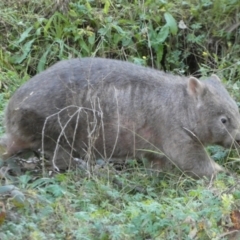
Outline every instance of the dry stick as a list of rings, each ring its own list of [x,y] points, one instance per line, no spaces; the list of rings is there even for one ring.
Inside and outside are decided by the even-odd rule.
[[[94,136],[95,132],[97,135],[97,118],[95,112],[95,110],[93,113],[93,123],[92,121],[93,127],[90,133],[89,134],[88,139],[89,137],[89,150],[88,152],[89,156],[88,163],[90,167],[94,164],[93,163],[91,156],[93,152],[92,149],[94,146],[96,139],[95,134]],[[96,100],[92,101],[92,98],[91,100],[91,105],[93,109],[97,108],[96,107]]]
[[[86,115],[87,120],[86,118],[86,120],[88,125],[87,125],[88,139],[88,144],[86,146],[87,148],[86,153],[86,157],[87,163],[89,158],[89,154],[90,140],[90,132],[89,134],[90,130],[89,127],[90,129],[89,124],[89,117],[87,112],[85,110],[84,112]]]
[[[99,98],[97,98],[99,110],[101,111],[97,111],[101,118],[102,131],[103,135],[103,140],[104,144],[106,142],[104,128],[103,116],[103,112],[101,108]],[[86,146],[88,149],[86,154],[90,156],[86,158],[88,158],[90,159],[91,148],[95,148],[93,149],[98,152],[101,157],[102,154],[100,154],[90,140],[88,142],[88,146]],[[104,155],[105,159],[109,160],[113,154],[115,147],[114,148],[111,155],[109,159],[107,159],[106,146],[107,145],[103,144],[104,150]],[[96,128],[97,124],[97,119],[94,111],[94,118],[96,121],[96,123],[93,130],[89,133],[89,140],[91,135],[92,135]],[[89,86],[91,86],[90,77],[91,66],[90,65],[87,79],[87,83],[88,81]],[[102,77],[102,83],[106,77],[111,74],[111,72],[109,72],[109,73],[105,75],[105,77]],[[97,47],[98,48],[100,44],[100,41]],[[93,105],[92,101],[91,100],[91,105]],[[90,129],[89,126],[88,124],[88,129]],[[95,103],[94,101],[94,105],[95,107]],[[119,128],[118,131],[119,133]],[[115,145],[116,147],[116,142]],[[115,90],[116,92],[116,89]],[[87,117],[88,119],[88,116]],[[96,139],[95,140],[96,142]]]
[[[117,115],[118,119],[117,126],[117,133],[115,141],[112,152],[109,157],[108,160],[109,161],[114,153],[117,143],[119,135],[120,127],[120,120],[119,109],[117,95],[117,91],[115,87],[114,86],[116,100],[117,108]]]
[[[90,124],[90,120],[87,112],[85,110],[84,112],[86,115],[86,119],[87,117],[86,122],[88,123],[87,127],[88,135],[88,141],[87,145],[86,143],[84,143],[86,147],[87,150],[85,150],[83,149],[85,153],[86,157],[85,155],[85,158],[87,161],[90,159],[91,152],[92,142],[91,143],[92,138],[91,137],[94,132],[96,128],[96,123],[94,126],[92,130],[91,131]]]
[[[62,84],[64,84],[66,88],[75,95],[77,93],[72,89],[74,89],[73,86],[69,87],[66,85],[65,85],[64,80],[64,78],[63,80],[59,74],[58,77],[60,80]],[[63,127],[61,123],[60,117],[61,109],[58,113],[58,122],[60,126],[61,130]],[[66,132],[63,132],[63,136],[65,137],[67,143],[71,148],[71,146],[70,142],[69,142],[67,137],[65,133]],[[72,83],[70,77],[72,76],[69,76],[69,82],[72,86],[73,85],[73,81]],[[79,106],[73,105],[70,106],[76,106],[74,107],[79,108]]]
[[[56,165],[55,163],[57,152],[58,148],[59,150],[59,146],[60,138],[62,137],[65,130],[69,123],[72,119],[78,112],[82,110],[80,107],[79,110],[74,113],[69,119],[61,130],[60,134],[59,135],[56,143],[56,147],[54,151],[53,159],[52,160],[54,168],[55,169],[58,171],[59,171],[59,169]]]
[[[228,235],[230,235],[234,233],[238,233],[240,231],[238,230],[234,230],[227,232],[220,235],[219,235],[217,239],[221,239]],[[234,238],[233,237],[233,239],[234,239]]]
[[[236,144],[239,145],[237,144],[239,143],[235,143],[235,137],[232,136],[227,129],[226,127],[226,130],[232,139],[233,141],[231,142],[233,142],[231,146],[230,147],[231,150],[232,146],[236,146],[234,147],[237,148]],[[229,151],[227,158],[229,158],[230,153]],[[239,153],[238,151],[238,155],[239,157]],[[239,127],[238,126],[238,128],[239,128]],[[237,133],[236,132],[236,134],[237,134]],[[236,136],[236,135],[235,134],[235,136]]]
[[[78,126],[78,123],[80,115],[80,111],[78,111],[76,122],[74,130],[72,143],[71,147],[70,158],[70,163],[69,167],[70,169],[71,162],[73,155],[72,157],[73,151],[73,150],[76,151],[74,148],[74,144],[77,130]]]
[[[106,140],[105,137],[104,125],[103,118],[103,112],[100,104],[100,100],[101,99],[97,98],[98,103],[99,111],[97,111],[100,116],[101,120],[102,131],[103,137],[103,143],[105,143]],[[95,151],[98,153],[101,158],[106,159],[107,159],[106,149],[106,145],[104,144],[103,144],[104,150],[104,157],[98,150],[94,145],[92,146],[91,146],[94,150]],[[88,146],[93,144],[88,143],[88,145],[84,143],[87,148],[88,148],[90,147]],[[93,131],[92,130],[90,134],[89,132],[89,136],[91,135]],[[86,152],[85,150],[86,154],[90,155]],[[87,122],[89,122],[88,120]]]
[[[94,125],[92,129],[91,128],[89,119],[87,114],[88,131],[88,145],[86,145],[87,149],[86,153],[87,157],[87,163],[88,161],[90,166],[92,165],[91,161],[91,157],[92,149],[95,149],[94,145],[96,140],[97,140],[97,134],[99,134],[99,131],[97,131],[98,122],[96,114],[97,112],[100,116],[101,114],[101,112],[99,111],[93,111],[93,121]],[[93,107],[95,110],[96,105],[96,101],[92,102],[91,100],[92,109]],[[95,135],[93,134],[96,133]],[[89,173],[90,175],[90,172]]]
[[[152,50],[151,46],[149,46],[150,52],[151,57],[152,67],[154,67],[153,56]],[[147,29],[147,31],[146,35],[147,33],[148,42],[150,43],[150,39],[149,34]],[[147,28],[147,24],[145,22],[145,27]],[[150,45],[151,44],[149,44],[149,45]]]
[[[87,150],[86,151],[84,149],[84,152],[86,152],[86,156],[88,156],[86,158],[87,162],[87,166],[86,171],[88,175],[89,178],[90,174],[90,173],[88,169],[88,165],[89,153],[90,139],[89,135],[88,138],[88,144],[87,145],[84,143],[86,146]],[[89,129],[89,119],[88,115],[86,111],[83,112],[87,115],[86,116],[88,125],[87,127],[89,133],[90,130]]]
[[[135,128],[135,124],[133,124],[133,133],[134,131],[133,138],[133,156],[135,159],[136,151],[136,136],[135,131],[136,133]]]
[[[56,166],[55,161],[55,160],[57,149],[59,145],[60,137],[63,135],[64,131],[68,124],[75,115],[77,113],[81,111],[82,111],[82,109],[91,111],[95,111],[95,110],[87,108],[75,106],[76,105],[70,105],[62,109],[58,112],[51,115],[47,117],[44,123],[44,125],[42,131],[42,153],[44,157],[44,140],[45,130],[48,120],[53,117],[60,114],[60,113],[68,108],[72,107],[76,108],[77,107],[78,109],[70,118],[66,123],[61,129],[61,132],[58,138],[56,143],[56,147],[54,153],[52,161],[53,162],[53,166],[58,172],[59,170],[60,169]],[[43,164],[43,174],[45,170],[44,167],[44,162]]]
[[[144,23],[145,27],[145,29],[147,29],[146,33],[148,42],[149,50],[150,50],[151,62],[153,68],[154,66],[153,57],[152,48],[150,43],[150,41],[151,43],[150,38],[147,25],[145,21]],[[146,10],[144,6],[145,1],[143,0],[143,11],[145,15],[145,10]]]
[[[102,133],[103,141],[104,155],[104,159],[107,159],[106,147],[105,143],[106,141],[105,136],[105,132],[103,118],[103,112],[100,104],[99,97],[98,100],[98,105],[101,119]]]
[[[95,100],[94,103],[94,107],[91,108],[95,110],[93,112],[94,116],[93,121],[95,121],[94,127],[90,133],[89,132],[89,137],[94,134],[97,124],[97,120],[95,112],[96,112],[95,107]],[[92,107],[93,105],[92,100],[91,102]]]
[[[67,143],[71,148],[72,144],[69,143],[71,142],[69,142],[67,137],[65,133],[64,131],[63,135],[65,138]],[[58,114],[58,122],[60,126],[61,129],[64,127],[62,126],[60,118],[60,114]],[[78,108],[80,107],[75,106]],[[76,151],[75,148],[74,150]]]

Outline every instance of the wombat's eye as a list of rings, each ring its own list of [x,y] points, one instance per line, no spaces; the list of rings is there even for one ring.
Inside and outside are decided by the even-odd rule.
[[[227,118],[223,117],[222,116],[221,121],[224,125],[225,124],[227,123]]]

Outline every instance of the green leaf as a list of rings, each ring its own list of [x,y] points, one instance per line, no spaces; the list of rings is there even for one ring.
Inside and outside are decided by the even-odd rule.
[[[31,188],[39,188],[44,186],[50,183],[54,183],[54,180],[50,178],[41,178],[39,179],[38,179],[32,183],[30,184]]]
[[[14,190],[17,189],[14,185],[4,185],[6,186],[1,186],[0,189],[0,195],[3,194],[1,195],[5,194],[8,194]]]
[[[88,47],[88,46],[82,38],[80,41],[80,45],[82,49],[86,51],[87,54],[91,53],[90,52],[89,48]]]
[[[45,65],[47,60],[47,56],[51,48],[51,46],[48,47],[48,48],[44,53],[40,59],[37,66],[37,72],[40,72],[44,70],[45,69]]]
[[[15,201],[15,205],[17,203],[19,204],[23,204],[24,206],[25,202],[25,198],[24,194],[17,189],[16,189],[12,191],[11,194],[11,195]]]
[[[57,39],[55,42],[59,44],[59,51],[58,58],[61,59],[63,58],[64,47],[65,45],[63,40],[61,39]]]
[[[24,45],[22,49],[23,54],[19,55],[17,55],[13,56],[12,60],[14,64],[15,63],[20,64],[21,63],[26,59],[31,49],[31,47],[33,43],[35,40],[36,39],[32,39],[32,40],[28,42],[25,44]]]
[[[29,35],[30,31],[34,28],[32,26],[28,28],[21,34],[20,38],[16,43],[18,44],[25,40]]]
[[[26,187],[28,184],[32,179],[33,178],[29,175],[28,175],[24,174],[26,175],[22,175],[18,178],[20,183],[21,183],[22,186]]]
[[[88,37],[88,41],[90,45],[94,45],[95,41],[95,34],[92,34],[92,35]]]
[[[240,190],[239,192],[238,190],[234,192],[233,195],[235,199],[240,199]]]
[[[175,20],[171,14],[167,12],[165,14],[164,12],[164,17],[166,21],[167,25],[168,26],[170,30],[173,35],[176,35],[178,29],[176,20]]]
[[[46,187],[46,191],[53,194],[55,197],[59,197],[63,196],[65,192],[61,187],[61,186],[54,184]]]
[[[122,36],[120,34],[116,33],[113,35],[113,41],[114,45],[118,45],[118,43],[122,40]]]
[[[47,22],[44,28],[43,27],[44,34],[47,38],[48,34],[49,36],[48,31],[48,30],[50,27],[54,17],[54,14]]]
[[[85,4],[86,6],[86,7],[90,12],[92,9],[92,8],[89,2],[87,0]]]
[[[156,67],[160,68],[160,63],[162,59],[163,53],[163,44],[159,44],[156,50],[157,58],[157,62],[158,66]]]
[[[78,17],[78,15],[72,8],[69,12],[68,10],[68,14],[72,17]]]
[[[126,32],[119,26],[116,24],[112,24],[112,28],[116,29],[116,31],[120,34],[125,35]]]
[[[163,43],[165,41],[169,34],[169,27],[167,24],[163,26],[158,34],[157,41],[159,43]]]
[[[103,11],[105,14],[108,14],[110,5],[110,1],[106,0],[105,1],[105,3]]]
[[[131,37],[126,37],[122,39],[122,46],[124,47],[133,45]]]
[[[106,27],[102,27],[104,28],[100,28],[98,31],[98,33],[102,36],[106,35],[109,29]]]

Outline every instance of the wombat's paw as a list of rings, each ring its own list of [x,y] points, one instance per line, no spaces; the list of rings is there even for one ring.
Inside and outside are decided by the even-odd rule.
[[[206,177],[210,179],[213,178],[215,178],[216,175],[221,172],[226,172],[226,169],[221,166],[215,162],[216,161],[211,160],[211,166],[208,166],[208,168],[204,170],[206,170],[206,171],[200,174],[199,177]]]

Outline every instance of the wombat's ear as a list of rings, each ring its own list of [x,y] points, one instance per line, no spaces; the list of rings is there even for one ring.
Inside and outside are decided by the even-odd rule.
[[[219,81],[220,83],[221,81],[221,80],[216,74],[212,74],[211,77],[215,78],[214,79]]]
[[[204,89],[204,84],[198,80],[198,79],[194,77],[190,77],[188,80],[188,89],[187,89],[190,95],[194,96],[198,96],[201,95]]]

